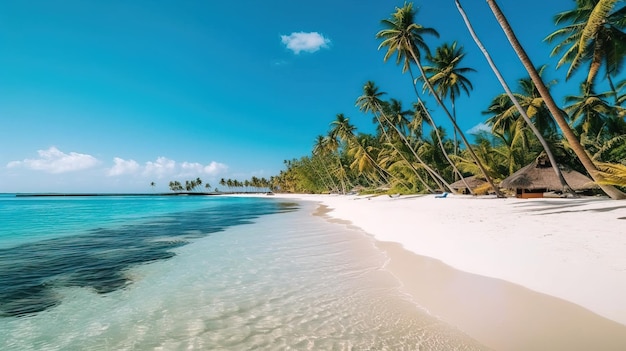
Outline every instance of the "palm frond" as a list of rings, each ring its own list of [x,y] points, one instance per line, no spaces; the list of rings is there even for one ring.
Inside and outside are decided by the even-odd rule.
[[[613,8],[615,4],[618,0],[599,0],[590,15],[586,25],[581,34],[578,47],[580,56],[583,52],[584,48],[586,48],[588,43],[596,34],[599,30],[600,27],[604,26],[606,19]]]
[[[626,186],[626,165],[622,164],[602,163],[596,163],[597,167],[599,171],[600,179],[602,179],[598,181],[599,184],[610,185],[622,186]]]

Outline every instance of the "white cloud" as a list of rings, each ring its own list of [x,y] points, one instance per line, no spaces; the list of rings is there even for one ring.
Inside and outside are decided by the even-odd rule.
[[[133,174],[139,172],[140,165],[136,161],[132,160],[125,160],[115,156],[114,161],[115,165],[108,171],[108,176],[117,176],[125,174]]]
[[[183,162],[181,165],[181,173],[185,175],[202,173],[203,171],[204,166],[202,164],[198,163]]]
[[[209,175],[216,175],[226,171],[228,168],[228,166],[224,164],[213,161],[210,164],[204,167],[204,172]]]
[[[229,166],[218,162],[213,161],[207,165],[195,162],[186,162],[186,161],[178,163],[175,161],[164,157],[160,157],[154,162],[146,162],[146,163],[143,173],[146,176],[154,176],[160,178],[167,176],[176,177],[196,177],[204,175],[214,176],[227,170]]]
[[[176,169],[176,162],[167,158],[163,157],[158,157],[155,163],[151,161],[147,162],[144,170],[144,174],[150,176],[155,176],[160,178],[166,175],[170,175],[175,173]]]
[[[90,155],[73,152],[66,154],[55,147],[51,147],[46,150],[38,150],[39,158],[37,159],[25,159],[22,161],[13,161],[8,163],[6,167],[10,168],[23,167],[34,170],[43,171],[56,174],[83,170],[94,167],[100,162],[94,157]]]
[[[486,124],[481,122],[473,127],[467,131],[466,130],[466,134],[475,135],[480,134],[485,132],[490,133],[491,133],[491,128],[487,125]]]
[[[203,174],[214,176],[228,169],[227,165],[213,161],[208,165],[204,165],[199,163],[195,163],[183,162],[181,165],[181,176],[195,176]]]
[[[330,39],[326,38],[322,35],[316,32],[295,32],[288,35],[281,35],[281,39],[282,43],[286,45],[287,48],[297,54],[303,51],[312,53],[317,51],[321,48],[327,48],[330,43]]]

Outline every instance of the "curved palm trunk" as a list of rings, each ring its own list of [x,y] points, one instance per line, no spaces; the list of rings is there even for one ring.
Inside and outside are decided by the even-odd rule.
[[[451,193],[457,193],[438,173],[425,163],[413,148],[408,141],[402,132],[392,123],[389,120],[383,112],[382,114],[387,122],[397,133],[403,142],[409,149],[419,163],[423,165],[423,166],[431,176],[435,182],[439,183],[445,186]],[[382,109],[378,108],[382,111]]]
[[[435,99],[437,103],[444,111],[452,123],[456,132],[457,132],[463,141],[467,149],[481,171],[485,179],[491,186],[498,197],[504,197],[496,186],[491,178],[488,174],[484,166],[474,151],[464,134],[460,129],[456,121],[450,113],[446,106],[443,103],[441,99],[434,89],[432,85],[426,76],[423,68],[413,49],[409,49],[411,55],[416,64],[425,83]]]
[[[354,134],[350,134],[346,139],[347,139],[348,144],[352,143],[357,146],[359,150],[363,153],[374,167],[377,172],[382,179],[386,182],[388,182],[388,179],[384,172],[385,172],[375,161],[367,151],[366,148],[361,145],[358,140]]]
[[[455,122],[457,121],[456,110],[455,100],[454,95],[451,95],[451,101],[452,115]],[[458,153],[458,138],[456,130],[455,129],[453,134],[454,140],[454,155],[456,156]]]
[[[384,127],[383,128],[383,123],[378,114],[374,112],[375,117],[380,125],[383,133],[385,137],[389,142],[392,147],[401,157],[408,165],[411,168],[418,179],[431,194],[435,192],[428,184],[419,174],[419,173],[406,158],[397,148],[393,143],[387,134]],[[377,104],[376,108],[380,111],[383,111]]]
[[[391,173],[387,171],[377,163],[365,148],[356,140],[354,141],[366,156],[367,158],[374,167],[380,177],[384,182],[377,181],[378,185],[389,184],[389,177],[395,178],[399,182],[408,189],[410,188],[406,182],[402,179]]]
[[[317,168],[314,164],[308,166],[313,170],[313,172],[318,176],[321,181],[323,185],[326,189],[331,189],[331,186],[330,186],[325,178]],[[314,163],[314,161],[311,162]]]
[[[342,189],[342,194],[346,194],[346,181],[348,184],[348,186],[352,187],[352,185],[347,176],[342,162],[340,157],[339,154],[336,154],[332,153],[336,156],[338,164],[339,179],[341,183]]]
[[[355,137],[353,141],[363,153],[374,167],[377,172],[382,179],[386,182],[388,183],[389,181],[387,175],[394,177],[393,176],[393,175],[385,170],[377,164],[377,163],[363,146],[362,146]]]
[[[320,162],[322,166],[327,175],[328,179],[329,178],[334,190],[338,191],[338,187],[329,170],[325,163],[320,160],[318,160],[319,164]]]
[[[487,51],[477,36],[468,18],[459,1],[460,0],[455,0],[456,6],[464,21],[472,37],[485,57],[494,73],[509,97],[514,104],[526,123],[530,128],[540,142],[550,161],[553,169],[559,179],[563,192],[568,192],[575,196],[576,194],[567,183],[546,140],[528,116],[526,112],[515,97]]]
[[[432,126],[436,136],[438,144],[444,156],[453,169],[454,173],[461,179],[467,189],[469,190],[470,194],[474,195],[473,191],[467,183],[465,179],[454,163],[449,157],[441,138],[439,131],[430,113],[426,108],[423,102],[420,97],[416,85],[416,81],[412,70],[409,64],[409,72],[413,83],[413,87],[418,103],[422,108],[428,119],[428,123]],[[456,154],[456,149],[457,145],[456,136],[456,129],[455,132],[455,156]]]
[[[444,156],[448,162],[452,167],[456,176],[461,180],[470,193],[471,195],[475,195],[473,191],[462,174],[458,169],[455,164],[450,158],[446,151],[443,143],[438,129],[432,117],[425,107],[421,99],[418,98],[418,102],[423,108],[425,110],[429,120],[434,129],[438,144]],[[454,136],[454,146],[455,148],[454,153],[455,157],[457,154],[458,144],[456,130],[455,129]]]
[[[519,42],[508,22],[501,10],[494,0],[486,0],[493,13],[523,65],[525,67],[552,115],[559,126],[568,142],[586,170],[592,178],[609,197],[613,199],[626,199],[626,194],[614,187],[609,185],[601,184],[603,178],[593,162],[577,138],[573,131],[569,126],[560,109],[556,104],[550,93],[535,68],[527,54]]]

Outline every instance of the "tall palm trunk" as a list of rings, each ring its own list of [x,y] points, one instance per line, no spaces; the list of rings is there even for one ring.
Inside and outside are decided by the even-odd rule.
[[[485,179],[491,186],[498,197],[504,197],[501,193],[499,189],[494,183],[491,177],[490,177],[481,161],[475,153],[471,145],[461,130],[453,117],[443,102],[426,76],[420,61],[413,50],[411,48],[410,53],[419,70],[422,77],[429,90],[435,99],[437,103],[444,111],[452,123],[455,130],[459,135],[463,141],[469,153],[481,171]]]
[[[335,191],[338,191],[338,187],[331,173],[326,164],[326,163],[321,160],[317,159],[318,163],[320,163],[330,181],[332,185],[332,189]]]
[[[408,165],[411,168],[418,179],[426,189],[428,192],[433,193],[435,192],[428,184],[419,174],[419,173],[413,166],[410,161],[407,160],[403,153],[399,150],[397,148],[393,143],[391,139],[388,135],[384,127],[384,125],[378,113],[374,112],[375,117],[381,127],[382,132],[385,137],[389,143],[392,147]],[[385,115],[382,112],[382,108],[376,103],[376,108],[378,109],[380,114]]]
[[[592,178],[609,197],[613,199],[626,199],[626,194],[614,187],[609,185],[601,184],[603,178],[584,148],[580,143],[573,131],[568,124],[560,109],[555,102],[524,49],[519,42],[506,18],[499,7],[494,0],[486,0],[498,22],[502,28],[518,57],[526,69],[553,117],[559,126],[568,142],[586,170]]]
[[[316,167],[313,160],[312,159],[312,164],[310,165],[309,166],[318,177],[321,181],[324,187],[328,190],[328,189],[332,189],[331,185],[328,183],[323,174],[321,174],[320,170]]]
[[[421,158],[410,144],[403,133],[388,119],[381,109],[381,113],[387,122],[396,132],[403,142],[408,148],[419,163],[423,165],[423,166],[431,176],[435,182],[442,184],[452,193],[457,193],[450,185],[450,184],[445,181],[446,180],[421,159]]]
[[[430,113],[426,108],[424,104],[419,95],[416,85],[416,80],[409,64],[408,68],[413,84],[413,88],[419,105],[423,110],[428,120],[428,122],[434,130],[438,144],[444,156],[453,169],[454,173],[461,179],[465,186],[473,196],[474,193],[471,187],[467,183],[465,179],[452,160],[451,160],[443,143],[438,129]],[[456,154],[457,143],[456,138],[456,129],[455,131],[455,156]]]
[[[493,61],[475,32],[466,14],[461,5],[459,0],[455,0],[456,5],[472,37],[485,57],[494,73],[509,97],[527,124],[540,142],[550,161],[553,169],[559,179],[563,192],[568,192],[575,195],[575,192],[570,188],[565,179],[547,142],[541,133],[532,122],[526,112],[512,92]]]
[[[352,186],[347,176],[342,162],[341,161],[340,155],[338,154],[333,153],[334,156],[336,156],[338,167],[337,169],[338,177],[341,183],[342,189],[342,194],[346,194],[346,181],[348,184],[348,186],[352,187]]]
[[[366,149],[366,148],[361,145],[356,138],[353,138],[355,139],[351,141],[357,145],[357,146],[364,154],[377,172],[384,182],[388,183],[389,181],[387,175],[392,176],[394,176],[388,172],[378,165],[377,163],[372,157]]]

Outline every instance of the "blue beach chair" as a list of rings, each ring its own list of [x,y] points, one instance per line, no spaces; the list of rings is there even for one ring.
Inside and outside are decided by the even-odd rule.
[[[435,198],[445,198],[447,197],[449,193],[445,192],[440,195],[436,195]]]

